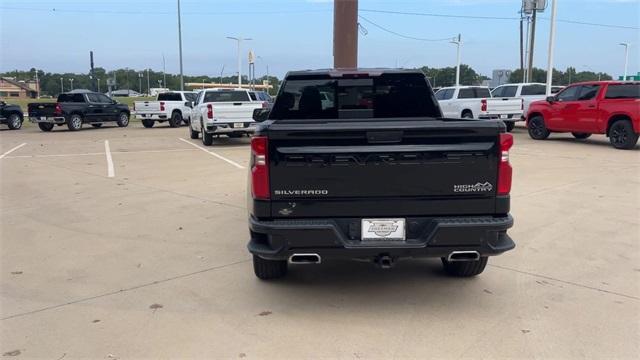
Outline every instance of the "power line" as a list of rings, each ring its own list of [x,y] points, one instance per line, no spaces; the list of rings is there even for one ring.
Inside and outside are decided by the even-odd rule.
[[[368,23],[379,29],[391,34],[404,38],[414,40],[430,42],[447,41],[451,40],[454,37],[450,37],[438,39],[432,39],[415,37],[406,35],[393,31],[378,24],[368,19],[361,15],[358,16],[358,17]]]
[[[398,11],[371,9],[359,9],[360,12],[378,13],[398,15],[421,16],[433,17],[450,18],[476,19],[479,20],[515,20],[519,21],[521,17],[509,17],[487,16],[465,15],[442,14],[434,13],[412,12]],[[597,23],[563,19],[558,19],[555,21],[565,23],[582,25],[624,29],[635,30],[640,30],[640,27],[634,26],[618,25]],[[544,20],[550,20],[547,18],[538,18]]]

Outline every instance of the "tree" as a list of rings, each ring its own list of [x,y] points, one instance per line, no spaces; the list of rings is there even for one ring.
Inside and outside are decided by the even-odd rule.
[[[455,84],[456,67],[434,68],[430,68],[425,66],[420,69],[428,77],[433,87],[454,86]],[[460,69],[460,85],[478,85],[482,82],[483,78],[473,69],[469,65],[461,64]]]
[[[577,82],[603,80],[611,80],[612,78],[608,73],[597,73],[589,71],[576,72],[575,67],[568,67],[565,72],[553,68],[552,83],[554,85],[566,85]],[[534,67],[532,70],[532,76],[530,82],[546,83],[546,77],[547,73],[546,70]],[[512,72],[508,82],[515,83],[522,82],[523,75],[522,70],[518,69],[513,71]]]

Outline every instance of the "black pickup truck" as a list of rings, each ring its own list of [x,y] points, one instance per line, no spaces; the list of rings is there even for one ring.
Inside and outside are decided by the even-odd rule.
[[[89,123],[94,127],[100,127],[107,122],[114,122],[120,127],[124,127],[128,126],[130,113],[128,106],[117,102],[104,94],[87,91],[75,91],[68,93],[63,93],[58,96],[56,103],[28,103],[28,110],[30,122],[37,123],[40,129],[47,132],[52,130],[55,125],[61,126],[66,124],[69,130],[74,131],[81,130],[83,123]]]
[[[473,276],[483,272],[489,256],[497,255],[516,247],[506,230],[514,224],[509,214],[512,171],[508,154],[513,141],[503,122],[496,120],[450,119],[442,118],[441,111],[425,76],[418,71],[364,69],[351,71],[329,70],[288,72],[272,109],[256,109],[253,118],[260,123],[252,140],[248,193],[250,241],[247,248],[252,252],[255,275],[263,280],[285,276],[289,264],[318,263],[326,259],[345,258],[371,261],[382,267],[391,267],[398,258],[440,257],[446,273],[457,276]]]
[[[18,105],[8,104],[4,101],[0,101],[0,124],[5,124],[12,130],[17,130],[22,127],[23,119],[23,114],[21,109]]]

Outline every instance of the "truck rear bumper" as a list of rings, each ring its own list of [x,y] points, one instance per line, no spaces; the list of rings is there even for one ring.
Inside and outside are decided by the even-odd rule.
[[[500,115],[498,114],[483,114],[478,116],[479,119],[486,120],[491,119],[489,120],[518,121],[522,121],[523,117],[522,113],[517,113],[515,114]]]
[[[45,123],[62,124],[66,122],[66,118],[64,116],[46,117],[33,117],[29,116],[29,121],[33,123]]]
[[[256,128],[256,123],[246,122],[239,122],[235,123],[222,123],[206,124],[206,133],[217,134],[240,133],[254,133]]]
[[[360,240],[359,218],[273,220],[264,222],[250,216],[249,223],[251,239],[247,247],[251,253],[266,259],[277,260],[284,260],[297,253],[310,253],[317,254],[323,258],[366,259],[386,255],[396,258],[425,257],[445,257],[455,251],[476,251],[482,256],[491,256],[498,255],[515,247],[515,243],[506,233],[507,229],[513,226],[513,218],[509,215],[501,217],[484,216],[462,217],[407,218],[407,239],[402,241],[364,242]]]
[[[163,113],[136,113],[135,115],[137,119],[143,120],[142,119],[146,120],[163,121],[168,120],[168,118],[167,114]]]

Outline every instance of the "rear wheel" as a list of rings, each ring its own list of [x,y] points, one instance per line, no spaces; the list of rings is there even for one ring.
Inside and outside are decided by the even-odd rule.
[[[288,269],[286,260],[268,260],[258,257],[260,256],[253,255],[253,262],[254,272],[257,277],[263,280],[275,279],[280,278],[286,275]]]
[[[17,130],[21,128],[22,126],[22,121],[21,117],[17,114],[12,114],[8,116],[7,122],[8,128],[12,130]]]
[[[533,139],[538,140],[542,140],[546,139],[550,135],[550,131],[546,127],[544,120],[541,116],[533,116],[528,122],[528,130],[529,136]]]
[[[468,277],[475,276],[483,272],[486,266],[488,261],[488,257],[482,257],[478,260],[472,261],[462,261],[450,262],[443,258],[441,259],[442,261],[444,271],[449,275],[460,277]]]
[[[103,124],[101,123],[95,123],[90,125],[94,127],[94,128],[98,128],[102,127]]]
[[[70,131],[77,131],[81,129],[82,127],[83,122],[82,117],[78,114],[74,114],[70,116],[70,117],[67,121],[67,126]]]
[[[146,119],[142,119],[141,121],[143,125],[145,128],[149,128],[153,127],[155,122],[154,120]]]
[[[201,129],[201,133],[202,141],[203,145],[207,146],[211,146],[213,143],[213,134],[207,133],[205,130],[204,126],[202,126]]]
[[[572,135],[577,139],[586,139],[590,137],[591,135],[590,133],[586,133],[572,132]]]
[[[50,123],[38,123],[38,127],[43,131],[48,132],[52,130],[54,126],[54,124]]]
[[[507,121],[509,122],[505,122],[507,132],[511,132],[515,127],[515,122],[511,121]]]
[[[176,112],[173,112],[171,117],[169,120],[170,127],[180,127],[183,121],[182,116],[178,111],[174,111]]]
[[[609,133],[610,141],[613,146],[618,149],[633,149],[637,143],[640,134],[635,133],[632,125],[629,120],[618,120],[613,123],[610,129]]]
[[[462,118],[468,119],[472,119],[473,117],[473,113],[470,111],[466,110],[462,112]]]
[[[189,125],[190,137],[192,139],[198,139],[199,135],[199,132],[192,129],[191,125]]]
[[[118,117],[117,124],[120,127],[127,127],[129,123],[129,114],[128,114],[125,112],[121,112]]]

